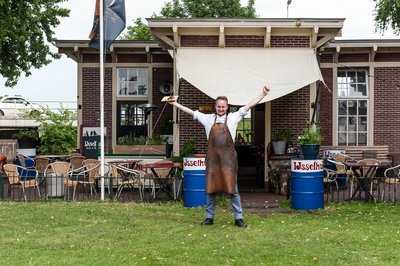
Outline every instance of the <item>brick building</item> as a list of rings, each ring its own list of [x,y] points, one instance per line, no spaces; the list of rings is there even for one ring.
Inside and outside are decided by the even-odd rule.
[[[105,122],[107,129],[106,152],[112,152],[118,144],[118,139],[131,132],[141,135],[154,134],[147,131],[143,116],[137,107],[138,104],[147,103],[158,105],[158,109],[149,119],[151,129],[164,106],[160,101],[164,87],[172,83],[174,93],[180,96],[180,102],[192,109],[210,110],[214,101],[183,77],[178,77],[174,61],[171,56],[172,51],[181,47],[214,48],[244,48],[265,49],[284,48],[289,50],[293,48],[306,48],[315,49],[321,73],[328,88],[324,87],[321,82],[314,82],[302,88],[254,108],[248,121],[251,129],[247,147],[261,147],[262,153],[267,153],[267,145],[271,140],[271,135],[280,129],[291,128],[294,138],[299,134],[314,114],[316,121],[320,122],[324,145],[389,145],[391,151],[400,151],[400,139],[396,137],[400,120],[400,109],[397,105],[400,91],[400,40],[334,40],[340,35],[345,19],[304,19],[149,19],[149,25],[156,41],[152,42],[116,41],[107,55],[105,75]],[[58,41],[57,45],[60,53],[65,53],[78,63],[78,79],[77,83],[79,124],[81,135],[84,127],[99,127],[99,75],[97,51],[88,48],[88,41]],[[174,151],[176,154],[189,139],[195,139],[198,152],[206,152],[206,138],[203,128],[190,117],[167,106],[155,129],[155,134],[168,134],[172,133],[166,125],[169,120],[173,120]],[[252,158],[248,161],[256,161],[259,154],[250,148],[244,148],[238,144],[239,157]]]

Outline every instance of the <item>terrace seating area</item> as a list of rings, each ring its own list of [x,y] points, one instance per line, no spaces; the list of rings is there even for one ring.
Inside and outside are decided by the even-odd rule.
[[[78,200],[100,200],[101,183],[104,179],[105,197],[110,199],[126,201],[131,200],[151,200],[178,199],[181,191],[181,164],[165,160],[149,163],[144,160],[114,160],[107,162],[105,166],[103,179],[101,178],[100,161],[96,159],[88,159],[79,154],[65,155],[38,156],[34,158],[18,155],[14,163],[6,163],[3,167],[3,178],[0,183],[0,199],[29,201],[36,200],[60,199],[73,201]]]

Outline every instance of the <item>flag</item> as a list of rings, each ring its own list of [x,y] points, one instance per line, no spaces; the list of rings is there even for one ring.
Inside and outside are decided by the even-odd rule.
[[[125,5],[125,0],[104,0],[104,8],[103,6],[104,14],[103,18],[104,22],[104,39],[105,49],[108,50],[113,41],[116,39],[126,26]],[[88,46],[99,49],[100,45],[99,41],[100,37],[99,35],[100,29],[100,0],[96,0],[96,4],[93,24],[92,29],[89,35],[90,42]]]

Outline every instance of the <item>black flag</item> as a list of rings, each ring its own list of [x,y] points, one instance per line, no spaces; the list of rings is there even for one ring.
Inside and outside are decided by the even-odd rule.
[[[124,29],[126,25],[125,8],[125,0],[104,0],[104,18],[103,16],[104,24],[104,35],[105,49],[109,50],[109,48],[112,43]],[[89,36],[90,41],[88,46],[99,49],[100,45],[99,41],[100,37],[99,35],[100,29],[100,0],[96,0],[96,5],[93,26]]]

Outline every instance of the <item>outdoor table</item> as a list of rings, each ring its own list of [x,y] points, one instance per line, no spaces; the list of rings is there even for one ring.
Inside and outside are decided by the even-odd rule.
[[[357,194],[361,197],[362,190],[367,195],[366,200],[375,199],[375,197],[370,193],[369,187],[373,181],[376,176],[377,169],[383,169],[391,166],[391,160],[377,160],[379,164],[361,164],[360,161],[349,161],[343,162],[347,169],[351,169],[357,185],[355,190],[353,194],[351,195],[351,199],[354,199]],[[362,172],[362,167],[366,168],[366,173]]]
[[[128,159],[124,160],[115,160],[107,162],[108,164],[112,164],[119,165],[132,169],[134,169],[136,168],[138,163],[142,161],[142,160],[133,159],[131,160]]]
[[[169,160],[162,160],[160,161],[147,163],[143,162],[144,163],[138,163],[138,168],[144,171],[150,171],[152,174],[152,178],[154,183],[160,186],[160,190],[165,192],[171,197],[175,200],[177,199],[176,182],[180,182],[179,177],[175,175],[177,169],[181,167],[181,163],[173,162]],[[157,173],[157,169],[169,169],[167,176],[161,176]],[[169,188],[171,184],[172,180],[173,189],[172,194]],[[179,187],[178,190],[179,193]],[[154,196],[155,198],[155,193]]]

